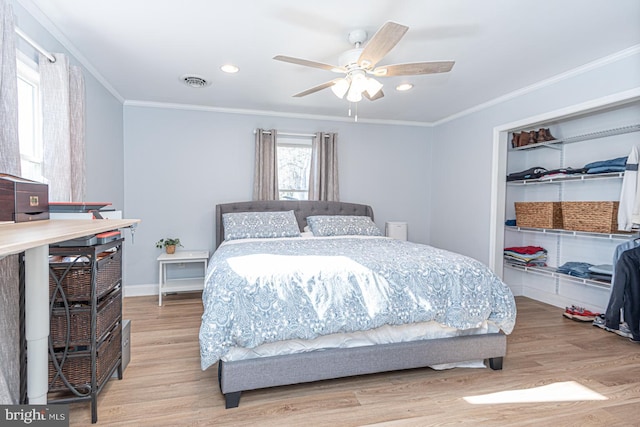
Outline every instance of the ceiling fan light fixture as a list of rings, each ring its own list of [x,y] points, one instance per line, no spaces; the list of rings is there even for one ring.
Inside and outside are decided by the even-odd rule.
[[[349,90],[347,94],[347,100],[353,103],[356,103],[362,100],[362,90],[358,90],[357,85],[355,85],[353,81],[352,83]]]
[[[341,99],[344,98],[345,95],[349,89],[350,84],[348,80],[345,78],[339,81],[332,86],[331,89],[336,96]]]
[[[372,78],[367,78],[366,83],[366,87],[365,89],[369,96],[373,97],[382,89],[383,85],[383,84]]]

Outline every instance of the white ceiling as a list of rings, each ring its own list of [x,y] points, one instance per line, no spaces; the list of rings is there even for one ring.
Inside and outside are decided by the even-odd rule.
[[[371,35],[386,21],[393,21],[411,28],[398,44],[378,65],[439,60],[456,60],[451,73],[420,76],[383,78],[385,97],[373,102],[365,99],[357,105],[360,119],[427,122],[431,123],[636,45],[640,45],[640,0],[338,0],[309,1],[291,0],[54,0],[18,0],[31,12],[91,69],[97,72],[122,100],[193,105],[229,109],[346,117],[349,101],[339,99],[328,89],[300,98],[291,95],[335,78],[332,72],[272,60],[278,54],[337,65],[339,54],[351,48],[346,37],[351,30],[363,28]],[[201,89],[188,88],[179,79],[185,74],[197,74],[211,81],[211,86]],[[218,69],[225,63],[235,63],[241,71],[231,76]],[[413,82],[414,89],[404,94],[393,89],[399,82]]]

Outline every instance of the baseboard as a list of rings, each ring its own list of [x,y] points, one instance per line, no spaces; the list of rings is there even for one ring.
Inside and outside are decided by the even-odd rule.
[[[123,291],[123,296],[126,297],[144,296],[157,295],[158,293],[158,284],[141,284],[139,285],[125,285]]]
[[[564,308],[573,305],[581,306],[589,310],[596,312],[604,312],[606,309],[606,305],[603,307],[584,301],[566,296],[546,292],[532,288],[525,288],[525,292],[521,295],[559,308]]]

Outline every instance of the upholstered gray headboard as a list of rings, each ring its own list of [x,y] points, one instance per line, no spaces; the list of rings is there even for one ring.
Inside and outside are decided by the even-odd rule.
[[[224,230],[222,218],[223,213],[244,212],[286,211],[293,210],[299,225],[301,232],[307,224],[306,217],[314,215],[346,215],[369,216],[373,219],[373,211],[370,206],[361,204],[340,202],[316,201],[303,201],[276,200],[272,201],[254,201],[230,203],[216,205],[216,249],[224,239]]]

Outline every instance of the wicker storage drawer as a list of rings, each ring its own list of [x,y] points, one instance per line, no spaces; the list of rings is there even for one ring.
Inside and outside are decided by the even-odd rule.
[[[618,228],[617,219],[619,204],[617,201],[577,201],[573,202],[562,202],[562,211],[564,228],[568,230],[588,232],[607,233],[618,233]]]
[[[96,312],[96,340],[99,341],[114,325],[121,318],[122,303],[121,290],[118,289],[103,299],[98,305]],[[88,346],[91,342],[91,306],[83,304],[79,307],[69,307],[69,346]],[[54,348],[64,347],[67,339],[67,313],[64,307],[54,307],[52,311],[50,322],[50,335]]]
[[[563,229],[563,218],[560,202],[515,202],[516,220],[517,226],[522,227],[553,229]]]
[[[58,374],[51,355],[49,356],[48,379],[50,392],[69,390],[62,379],[62,374],[74,388],[82,387],[89,389],[91,385],[91,353],[88,351],[81,352],[73,352],[67,353],[66,359],[62,360],[63,353],[56,354],[56,359],[61,366],[61,374]],[[97,350],[96,361],[96,378],[98,387],[104,383],[109,377],[111,370],[115,367],[121,356],[121,327],[119,323],[113,329],[110,334],[100,345]]]
[[[56,289],[56,281],[59,281],[68,301],[89,301],[91,298],[91,283],[92,273],[90,263],[86,262],[78,262],[74,263],[63,262],[59,263],[50,263],[49,290],[51,296]],[[102,297],[114,288],[120,282],[122,274],[121,260],[123,251],[119,250],[111,253],[105,253],[96,263],[96,290],[98,298]],[[59,293],[56,299],[60,299]]]

